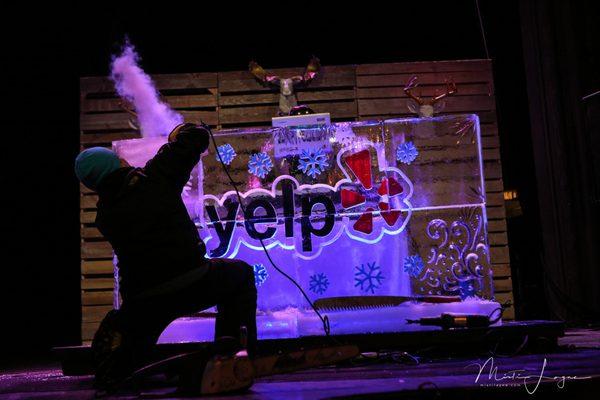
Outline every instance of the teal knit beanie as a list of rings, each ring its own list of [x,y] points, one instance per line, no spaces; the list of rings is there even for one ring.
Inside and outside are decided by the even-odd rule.
[[[108,149],[101,147],[94,147],[82,151],[77,157],[75,161],[75,173],[79,180],[89,189],[96,190],[101,181],[108,175],[120,167],[120,163],[119,158],[116,153]]]

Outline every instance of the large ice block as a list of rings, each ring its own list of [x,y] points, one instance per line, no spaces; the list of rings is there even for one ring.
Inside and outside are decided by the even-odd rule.
[[[189,188],[182,195],[208,249],[207,257],[241,258],[254,266],[259,310],[270,315],[292,309],[307,314],[308,304],[299,291],[271,265],[264,252],[264,245],[277,266],[299,283],[311,299],[336,296],[401,295],[456,295],[469,300],[469,311],[478,300],[489,310],[493,294],[487,239],[484,183],[481,157],[479,123],[477,115],[456,115],[431,118],[392,119],[384,121],[339,123],[317,128],[241,129],[215,132],[219,156],[211,144],[191,178]],[[158,146],[155,138],[114,142],[115,150],[126,159],[135,158],[137,164],[150,158]],[[239,191],[239,199],[220,162],[225,163]],[[405,306],[401,314],[411,313]],[[266,322],[261,329],[270,329]]]

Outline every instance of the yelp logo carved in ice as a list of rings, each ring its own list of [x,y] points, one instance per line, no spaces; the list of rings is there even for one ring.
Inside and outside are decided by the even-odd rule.
[[[210,257],[235,257],[242,245],[253,249],[262,250],[261,240],[268,249],[276,246],[295,251],[300,258],[309,259],[318,256],[323,248],[344,236],[365,243],[377,243],[384,235],[398,234],[405,229],[412,211],[410,200],[413,190],[412,183],[399,168],[383,166],[386,158],[370,143],[365,143],[359,149],[341,148],[336,157],[336,166],[345,178],[341,179],[333,186],[321,183],[309,185],[301,184],[291,175],[282,175],[274,180],[270,190],[259,188],[240,193],[243,207],[239,203],[238,197],[234,191],[225,192],[220,198],[213,195],[205,195],[202,200],[207,229],[201,230]],[[372,158],[378,159],[375,167]]]

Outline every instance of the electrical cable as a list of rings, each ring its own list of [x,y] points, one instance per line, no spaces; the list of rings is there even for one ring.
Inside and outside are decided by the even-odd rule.
[[[484,46],[485,51],[487,59],[490,59],[489,51],[488,49],[487,42],[483,25],[482,18],[479,5],[479,0],[475,0],[478,17]]]
[[[273,268],[285,277],[296,286],[311,307],[322,322],[324,331],[326,336],[330,338],[330,326],[328,316],[322,316],[301,286],[289,275],[278,267],[272,259],[264,243],[262,238],[258,238],[266,256]],[[245,216],[246,213],[240,193],[235,182],[229,172],[227,166],[222,159],[221,154],[219,153],[215,138],[210,128],[202,122],[208,131],[218,158],[236,194],[240,207]]]

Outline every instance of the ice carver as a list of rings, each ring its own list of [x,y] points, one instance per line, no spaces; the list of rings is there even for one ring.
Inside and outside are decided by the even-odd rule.
[[[215,338],[232,337],[239,339],[241,327],[247,327],[248,352],[251,357],[256,348],[256,307],[257,295],[252,267],[243,261],[223,259],[206,259],[204,246],[181,198],[182,189],[189,179],[192,170],[209,144],[209,129],[206,125],[180,124],[169,134],[168,141],[143,168],[131,167],[115,153],[105,148],[91,148],[80,152],[75,163],[75,173],[83,184],[98,193],[96,226],[111,244],[119,260],[121,307],[108,313],[95,336],[92,345],[96,369],[96,386],[110,387],[150,360],[152,350],[162,331],[175,319],[217,305]]]

